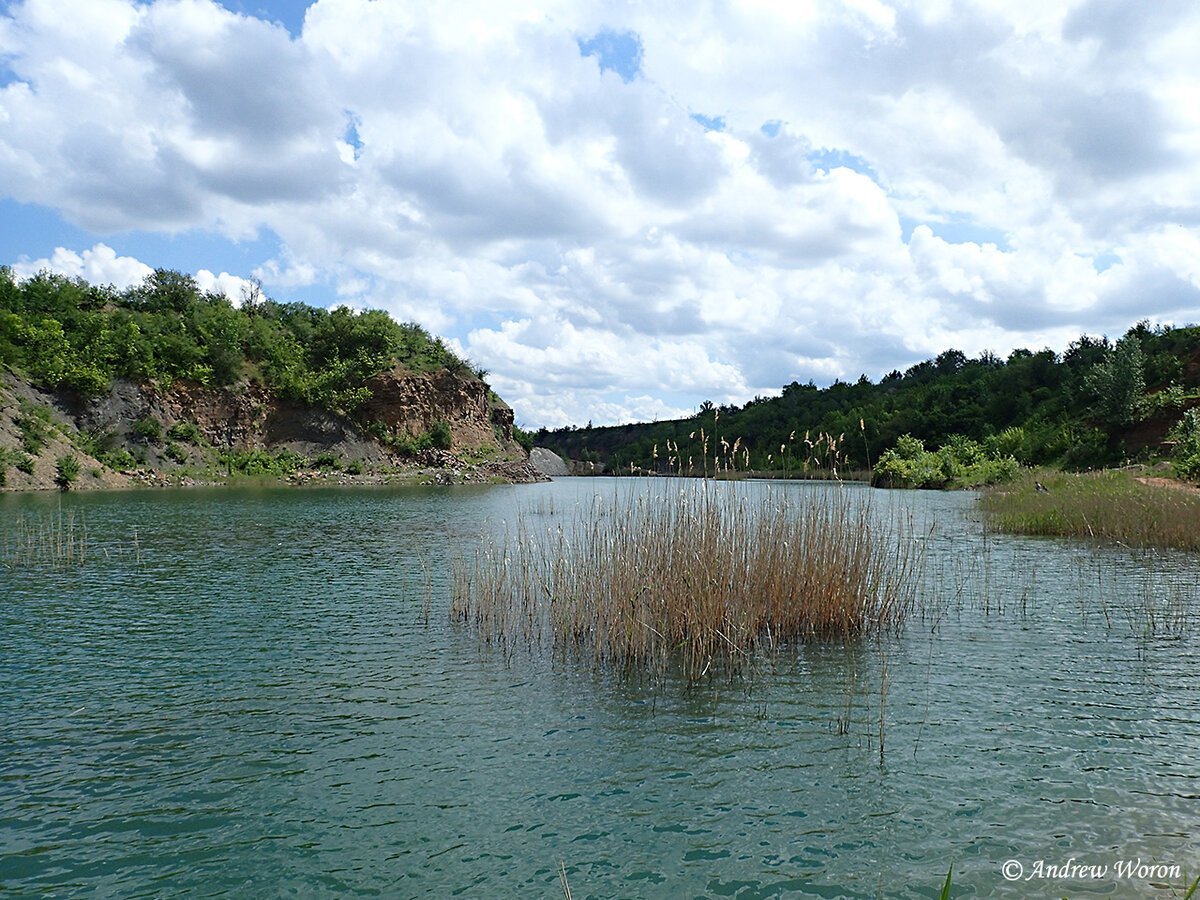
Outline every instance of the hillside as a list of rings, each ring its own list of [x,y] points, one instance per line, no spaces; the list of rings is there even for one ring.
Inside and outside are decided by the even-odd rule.
[[[685,469],[701,473],[730,463],[737,445],[737,468],[798,473],[813,456],[818,434],[833,435],[842,469],[867,470],[906,435],[931,448],[957,443],[973,452],[1030,465],[1054,465],[1072,469],[1093,468],[1170,453],[1168,436],[1189,410],[1200,405],[1200,327],[1152,328],[1141,322],[1117,342],[1083,335],[1062,352],[1016,350],[1004,360],[988,353],[974,359],[952,349],[903,371],[893,371],[875,384],[864,376],[852,384],[838,381],[828,388],[794,382],[784,387],[780,397],[754,399],[742,407],[704,405],[696,415],[686,419],[607,427],[540,430],[534,442],[570,459],[602,463],[610,471]],[[906,441],[902,451],[917,445]]]
[[[243,476],[374,478],[401,475],[440,481],[535,479],[510,408],[487,386],[482,374],[417,325],[397,323],[381,311],[327,310],[264,298],[255,291],[237,308],[223,296],[202,293],[188,275],[160,270],[125,292],[45,273],[21,282],[0,268],[0,486],[10,489],[45,489],[61,482],[64,459],[71,487],[120,487],[132,482],[175,483]]]

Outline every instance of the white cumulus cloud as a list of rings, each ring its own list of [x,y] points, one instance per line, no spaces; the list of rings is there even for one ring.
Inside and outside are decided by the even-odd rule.
[[[101,242],[91,248],[78,252],[61,247],[56,248],[49,258],[17,261],[12,267],[15,274],[21,278],[28,278],[42,271],[46,271],[72,278],[81,278],[96,285],[111,285],[123,289],[139,284],[153,271],[152,267],[134,258],[127,256],[118,256],[112,248]]]
[[[675,5],[316,0],[298,33],[207,0],[22,0],[0,12],[0,197],[48,208],[97,237],[91,250],[31,247],[18,272],[40,265],[99,281],[137,280],[155,260],[118,257],[101,241],[113,233],[202,234],[240,240],[268,234],[273,250],[240,273],[211,274],[217,263],[196,257],[199,282],[234,297],[252,274],[273,294],[328,292],[326,301],[378,306],[438,331],[486,368],[526,425],[659,417],[692,410],[700,401],[741,402],[795,380],[873,377],[953,346],[970,353],[1063,344],[1083,331],[1112,333],[1140,319],[1184,321],[1200,319],[1200,93],[1200,8],[1175,0],[1140,6],[1092,0],[1048,4],[1034,0],[826,0]],[[621,36],[637,57],[606,58],[621,42],[586,43],[597,34]]]

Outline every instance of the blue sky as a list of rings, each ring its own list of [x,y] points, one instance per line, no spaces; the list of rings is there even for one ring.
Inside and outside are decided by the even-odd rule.
[[[954,347],[969,353],[1064,345],[1081,333],[1118,335],[1137,320],[1200,321],[1200,10],[1185,2],[800,0],[790,4],[462,3],[226,0],[27,0],[0,5],[0,261],[26,276],[43,267],[124,286],[156,267],[178,268],[236,299],[248,278],[279,299],[380,308],[430,327],[483,367],[527,427],[686,415],[704,400],[740,403],[794,381],[872,378]]]

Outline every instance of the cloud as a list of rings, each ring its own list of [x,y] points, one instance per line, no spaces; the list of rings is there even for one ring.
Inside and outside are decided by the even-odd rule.
[[[114,286],[123,289],[140,284],[153,271],[152,267],[132,257],[118,256],[112,248],[101,242],[90,248],[77,253],[62,247],[56,248],[50,257],[34,260],[21,260],[13,265],[13,271],[20,278],[28,278],[42,271],[47,271],[73,278],[81,278],[93,284]]]
[[[1195,249],[1200,235],[1200,10],[1176,0],[1136,9],[1107,0],[1047,4],[1036,0],[813,0],[803,3],[702,3],[680,10],[622,3],[454,4],[317,0],[294,31],[204,0],[96,0],[72,5],[26,0],[0,14],[0,195],[51,209],[97,237],[92,250],[30,249],[66,272],[119,269],[101,258],[105,234],[201,233],[241,239],[269,233],[277,254],[247,263],[248,272],[211,274],[216,262],[196,258],[197,276],[233,297],[251,273],[272,293],[382,307],[438,331],[489,370],[526,425],[657,417],[692,411],[700,401],[741,402],[795,380],[875,377],[952,346],[970,352],[1063,343],[1083,331],[1114,331],[1140,318],[1200,319]],[[156,260],[123,258],[127,278]]]
[[[197,286],[204,292],[224,295],[234,306],[240,306],[242,301],[255,286],[253,282],[247,279],[225,272],[215,275],[208,269],[200,269],[195,275]]]

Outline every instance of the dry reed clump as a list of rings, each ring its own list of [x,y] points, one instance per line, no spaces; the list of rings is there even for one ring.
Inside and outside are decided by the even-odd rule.
[[[84,563],[87,555],[87,529],[82,520],[77,523],[75,513],[59,510],[53,514],[43,516],[35,520],[17,519],[13,527],[6,532],[3,546],[2,563],[10,569],[29,567],[67,568]]]
[[[455,565],[451,618],[476,628],[486,640],[510,648],[522,645],[549,646],[623,671],[660,672],[675,664],[692,681],[718,672],[741,673],[757,652],[804,640],[851,637],[900,626],[912,603],[918,557],[895,529],[874,517],[867,503],[849,503],[844,491],[831,489],[790,496],[775,492],[756,498],[704,484],[664,495],[643,494],[608,516],[600,508],[534,536],[524,515],[500,538],[485,538],[473,560]]]

